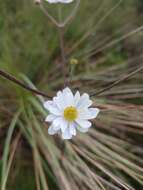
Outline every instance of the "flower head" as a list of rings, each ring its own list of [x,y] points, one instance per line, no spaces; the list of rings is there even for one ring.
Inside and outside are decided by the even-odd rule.
[[[69,3],[73,2],[73,0],[72,0],[44,0],[50,3],[66,3],[64,4]]]
[[[92,106],[92,101],[90,100],[89,95],[85,92],[81,97],[79,91],[77,91],[74,96],[72,92],[69,88],[65,88],[63,91],[59,91],[52,101],[46,101],[44,104],[45,109],[49,110],[49,115],[47,116],[45,120],[46,122],[50,122],[51,124],[47,132],[51,135],[58,133],[62,134],[62,138],[65,139],[70,139],[77,134],[77,130],[84,133],[88,131],[88,130],[92,125],[90,121],[89,120],[96,118],[99,112],[99,108],[90,108],[91,104]]]

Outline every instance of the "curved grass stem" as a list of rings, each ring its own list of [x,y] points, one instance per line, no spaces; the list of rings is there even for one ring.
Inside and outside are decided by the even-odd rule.
[[[119,79],[120,80],[117,80],[110,85],[102,89],[97,92],[94,92],[90,94],[91,97],[94,96],[100,95],[106,91],[111,89],[116,86],[120,83],[130,78],[136,74],[137,73],[143,70],[143,64],[142,66],[138,68],[132,72],[128,74],[127,74]]]
[[[52,98],[50,96],[45,93],[30,87],[26,85],[22,82],[13,76],[6,72],[0,69],[0,76],[1,76],[6,79],[18,85],[28,91],[29,91],[34,94],[39,95],[40,95],[47,98]]]

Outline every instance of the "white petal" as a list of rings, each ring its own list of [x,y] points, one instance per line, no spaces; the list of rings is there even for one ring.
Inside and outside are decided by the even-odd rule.
[[[56,125],[52,124],[53,125],[53,129],[56,131],[60,130],[60,125]]]
[[[64,101],[66,106],[74,106],[74,98],[73,94],[69,88],[65,88],[63,91],[63,95]]]
[[[58,116],[62,115],[62,112],[55,106],[49,106],[48,111],[49,109],[49,112],[53,114]]]
[[[48,128],[48,131],[49,135],[53,135],[57,133],[57,131],[55,131],[52,125]]]
[[[59,102],[56,104],[60,104],[60,106],[64,109],[66,106],[63,94],[60,90],[57,94],[57,97]]]
[[[92,105],[92,101],[89,99],[89,95],[86,93],[84,93],[81,97],[77,105],[77,106],[80,110],[80,108],[85,108],[86,107],[87,108],[91,106]]]
[[[63,89],[63,93],[72,93],[72,92],[69,87],[65,87],[67,88]]]
[[[61,122],[60,128],[61,126],[61,131],[64,132],[68,127],[68,122],[63,118]]]
[[[56,126],[61,125],[62,121],[63,123],[63,118],[62,117],[58,117],[53,121],[53,125]]]
[[[74,101],[75,107],[77,105],[80,99],[80,95],[79,91],[77,91],[74,97]]]
[[[46,117],[45,121],[47,122],[51,122],[58,116],[52,115],[54,114],[50,114]]]
[[[70,123],[69,126],[70,133],[75,136],[76,134],[76,124],[74,123]]]
[[[91,114],[91,119],[92,119],[96,118],[100,111],[98,108],[89,108],[89,110]]]
[[[54,129],[58,129],[61,128],[61,131],[64,132],[68,126],[68,122],[62,117],[57,117],[53,122]]]
[[[55,115],[62,115],[62,113],[61,112],[53,101],[45,101],[47,102],[43,102],[45,103],[43,104],[46,109],[51,113]]]
[[[71,135],[70,131],[68,127],[62,134],[62,138],[64,139],[68,139],[67,140],[72,138],[72,133]]]
[[[45,108],[45,109],[49,110],[49,106],[53,105],[53,101],[47,101],[43,103],[43,104]]]
[[[63,97],[61,97],[57,96],[59,97],[54,97],[53,100],[56,105],[57,106],[59,110],[63,110],[65,107],[64,100],[63,102]]]
[[[82,120],[87,120],[91,118],[91,114],[88,108],[84,109],[86,108],[82,109],[78,109],[78,118]]]
[[[61,95],[63,93],[60,91],[57,92],[57,97]]]
[[[52,124],[55,131],[59,130],[60,128],[61,120],[62,118],[61,117],[57,117],[55,120],[54,119]]]
[[[78,110],[79,116],[78,117],[79,119],[88,120],[96,118],[100,110],[97,108],[89,108],[85,109],[80,109]]]
[[[79,126],[77,126],[77,128],[80,132],[84,133],[88,132],[89,129],[87,128],[82,128]]]
[[[90,128],[92,124],[90,124],[92,123],[86,120],[77,119],[76,121],[80,127],[85,128]]]

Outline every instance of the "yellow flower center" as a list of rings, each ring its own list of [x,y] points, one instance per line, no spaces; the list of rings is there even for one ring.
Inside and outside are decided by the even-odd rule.
[[[78,114],[78,112],[76,108],[72,106],[65,108],[64,113],[64,117],[67,121],[71,121],[70,122],[75,120],[77,118]]]

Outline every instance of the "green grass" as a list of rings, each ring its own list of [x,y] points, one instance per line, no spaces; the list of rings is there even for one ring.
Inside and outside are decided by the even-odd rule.
[[[93,97],[94,105],[100,108],[101,112],[97,120],[93,121],[93,127],[88,134],[79,134],[71,141],[64,142],[57,136],[49,136],[47,132],[48,125],[43,122],[47,114],[42,105],[43,98],[35,96],[20,87],[0,78],[0,132],[0,153],[0,172],[1,176],[0,185],[3,190],[15,190],[19,189],[24,190],[49,190],[69,190],[73,189],[92,190],[98,189],[105,190],[118,190],[122,189],[129,190],[135,189],[142,190],[143,186],[142,154],[143,120],[142,94],[143,90],[142,84],[143,80],[143,73],[139,72],[131,78],[98,96]],[[143,58],[142,53],[143,46],[142,39],[142,29],[135,32],[142,24],[142,15],[139,8],[141,8],[140,1],[128,0],[122,2],[111,0],[96,1],[92,3],[86,0],[82,0],[80,7],[75,18],[65,29],[65,46],[68,62],[69,64],[71,58],[76,58],[80,63],[75,66],[70,85],[75,89],[79,88],[81,92],[97,92],[108,85],[136,69],[142,65]],[[63,88],[63,78],[61,66],[61,60],[58,33],[55,26],[48,20],[40,10],[32,1],[26,0],[21,1],[17,0],[1,0],[0,13],[1,11],[0,24],[0,67],[12,74],[29,86],[37,88],[51,95],[55,94],[57,90]],[[45,7],[56,17],[58,7],[49,6]],[[63,13],[65,17],[70,10],[72,5],[69,7],[63,7]]]

